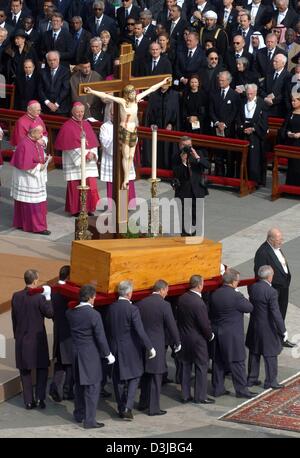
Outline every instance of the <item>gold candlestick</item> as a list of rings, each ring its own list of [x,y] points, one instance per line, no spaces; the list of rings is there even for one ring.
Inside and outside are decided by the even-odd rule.
[[[78,188],[80,192],[80,212],[79,216],[76,220],[75,240],[90,240],[92,235],[90,231],[88,231],[88,214],[86,210],[86,206],[87,194],[88,190],[90,189],[89,186],[78,186]]]
[[[159,235],[161,227],[159,219],[159,205],[157,197],[158,193],[158,184],[161,180],[158,178],[151,178],[148,180],[151,184],[151,196],[149,214],[149,224],[150,232],[154,235],[152,236],[157,237]]]

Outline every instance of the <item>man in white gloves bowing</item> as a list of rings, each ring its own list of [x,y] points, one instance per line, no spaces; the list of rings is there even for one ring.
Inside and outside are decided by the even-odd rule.
[[[35,408],[37,404],[42,409],[46,408],[45,401],[49,361],[49,355],[47,337],[44,322],[44,318],[53,318],[53,310],[51,300],[51,290],[50,286],[44,286],[42,294],[37,286],[39,282],[39,276],[36,270],[31,269],[24,272],[25,289],[14,293],[12,300],[11,314],[15,343],[16,366],[19,370],[23,389],[23,393],[25,408],[29,410]],[[32,369],[36,369],[36,377],[35,400],[33,395],[32,374]]]
[[[118,286],[118,292],[119,296],[118,300],[109,306],[107,316],[107,326],[110,343],[111,348],[116,357],[116,362],[113,368],[112,376],[116,400],[120,417],[127,420],[133,420],[132,410],[140,378],[144,371],[143,363],[144,347],[147,349],[147,356],[150,360],[156,356],[156,352],[151,343],[148,336],[145,331],[138,308],[131,303],[131,299],[133,291],[133,285],[131,281],[121,281]]]
[[[96,417],[96,413],[100,390],[100,386],[102,378],[102,369],[101,358],[106,358],[109,364],[113,364],[115,359],[110,351],[103,326],[101,315],[93,307],[96,296],[96,289],[91,285],[83,285],[80,290],[80,302],[74,309],[70,309],[66,312],[66,316],[69,322],[73,347],[73,367],[75,386],[75,403],[73,415],[76,422],[80,423],[83,422],[83,426],[87,429],[104,427],[103,423],[97,422]]]

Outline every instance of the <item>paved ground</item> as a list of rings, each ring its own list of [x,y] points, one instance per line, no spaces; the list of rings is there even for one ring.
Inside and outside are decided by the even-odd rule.
[[[67,400],[60,404],[54,404],[49,398],[46,411],[24,411],[21,395],[16,397],[0,405],[0,437],[88,437],[123,438],[140,437],[163,438],[226,437],[300,437],[294,433],[219,421],[219,417],[240,403],[233,395],[219,398],[213,406],[183,405],[179,402],[180,394],[178,386],[172,383],[163,387],[161,406],[168,411],[166,416],[151,418],[142,413],[137,412],[133,423],[124,422],[116,416],[114,400],[104,401],[100,399],[98,418],[105,421],[106,427],[97,431],[87,432],[71,421],[72,405]],[[293,275],[287,321],[290,338],[300,342],[300,259],[299,252],[300,202],[292,197],[282,198],[274,202],[270,201],[270,182],[267,188],[263,188],[250,196],[240,199],[235,191],[213,188],[205,202],[205,237],[223,241],[223,262],[240,270],[243,276],[253,276],[253,256],[256,249],[264,239],[268,229],[275,225],[283,229],[286,242],[284,247]],[[64,214],[64,198],[65,186],[60,169],[49,173],[48,191],[49,195],[49,229],[53,232],[49,239],[11,229],[12,213],[12,202],[9,196],[9,190],[11,171],[6,164],[1,172],[2,186],[0,193],[0,252],[38,256],[45,256],[65,260],[68,256],[74,229],[74,220]],[[283,380],[300,371],[300,356],[285,348],[279,359],[279,381]],[[136,184],[138,196],[149,197],[148,181],[140,181]],[[159,189],[162,196],[174,196],[168,183],[161,183]],[[226,379],[226,387],[233,393],[231,379]],[[174,367],[170,357],[170,378],[174,377]],[[101,185],[101,195],[105,194]]]

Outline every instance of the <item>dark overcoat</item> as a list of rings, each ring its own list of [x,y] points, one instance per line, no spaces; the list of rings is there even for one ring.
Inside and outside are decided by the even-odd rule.
[[[99,384],[102,379],[102,366],[101,359],[109,355],[110,351],[105,334],[101,317],[99,313],[92,307],[87,305],[67,310],[66,315],[69,322],[71,332],[73,349],[73,366],[78,369],[79,381],[79,385],[92,385]]]
[[[230,286],[224,285],[212,293],[210,307],[210,313],[213,331],[216,339],[216,351],[220,352],[220,356],[225,363],[244,361],[246,357],[244,334],[244,313],[248,313],[252,312],[253,308],[252,304],[239,292]]]
[[[278,304],[278,293],[270,284],[262,280],[248,287],[249,299],[253,306],[253,311],[251,314],[249,325],[246,338],[246,345],[251,353],[268,357],[273,356],[277,356],[282,351],[282,337],[286,330],[282,316]]]
[[[207,308],[202,298],[194,292],[188,291],[179,298],[177,313],[178,324],[182,345],[182,349],[179,355],[179,358],[187,362],[196,362],[199,364],[208,363],[208,350],[207,343],[212,337],[212,331],[210,322],[208,316]]]
[[[43,295],[39,294],[29,295],[30,288],[25,288],[24,290],[14,293],[12,300],[11,316],[12,316],[13,331],[15,340],[15,347],[16,367],[19,369],[24,369],[47,368],[49,365],[49,355],[47,337],[44,322],[44,317],[53,318],[53,310],[51,301],[47,301]]]
[[[140,377],[144,371],[143,362],[144,346],[148,351],[153,347],[144,329],[140,314],[138,308],[127,300],[120,299],[110,305],[107,314],[107,325],[109,341],[112,353],[116,356],[119,368],[120,380],[128,380]]]
[[[168,340],[170,344],[178,346],[180,341],[179,333],[177,327],[171,307],[172,306],[158,294],[152,294],[136,304],[140,312],[144,328],[156,351],[156,357],[151,359],[145,358],[145,373],[161,374],[167,371],[165,352],[166,340],[166,330],[168,333]]]
[[[72,364],[72,341],[69,323],[66,316],[66,312],[68,309],[68,298],[59,293],[52,293],[52,303],[54,312],[54,316],[53,321],[54,321],[53,332],[53,357],[60,357],[62,364],[68,365]]]

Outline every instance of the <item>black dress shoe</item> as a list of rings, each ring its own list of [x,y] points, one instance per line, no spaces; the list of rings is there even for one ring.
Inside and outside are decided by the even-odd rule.
[[[26,403],[25,405],[25,409],[27,410],[31,410],[35,408],[36,408],[36,402],[34,401],[31,403]]]
[[[103,398],[108,398],[112,396],[112,393],[109,392],[103,388],[100,393],[100,396]]]
[[[45,409],[46,408],[46,404],[44,400],[38,400],[37,402],[37,406],[41,409]]]
[[[147,415],[152,416],[158,416],[163,415],[167,413],[167,411],[163,410],[158,411],[160,412],[154,413],[150,413]]]
[[[105,424],[104,423],[96,422],[96,424],[92,425],[84,425],[83,427],[86,429],[90,429],[101,428],[105,426]]]
[[[132,410],[131,409],[127,409],[127,407],[123,413],[123,417],[121,418],[128,420],[133,420],[134,418],[132,412]]]
[[[38,232],[37,233],[37,234],[44,235],[48,236],[49,234],[50,236],[51,232],[52,231],[46,230]]]
[[[184,405],[185,404],[189,402],[193,401],[193,399],[194,398],[190,397],[188,398],[184,399],[186,398],[181,399],[181,401]]]
[[[259,380],[255,380],[257,381],[251,381],[247,383],[248,388],[249,387],[255,386],[259,386],[263,383]]]
[[[62,400],[62,399],[58,392],[54,389],[50,389],[49,394],[49,395],[53,400],[53,401],[57,402],[61,402]],[[65,397],[64,398],[65,400]]]
[[[257,393],[253,393],[255,392],[247,391],[249,392],[241,393],[236,393],[236,398],[242,398],[249,399],[253,398],[257,396]]]
[[[142,405],[138,405],[137,410],[140,411],[144,411],[149,407]]]
[[[220,397],[225,395],[229,395],[231,394],[230,391],[226,390],[225,389],[222,393],[218,394],[216,394],[212,393],[212,396],[215,397]]]
[[[283,384],[276,383],[278,384],[268,385],[264,385],[264,389],[269,389],[269,388],[277,390],[275,389],[278,389],[284,388],[285,385]]]
[[[163,377],[162,384],[162,385],[169,384],[169,383],[173,383],[173,381],[167,377],[165,377],[164,379]]]
[[[293,348],[298,345],[296,344],[291,342],[287,340],[288,341],[283,342],[283,347],[289,348]]]
[[[215,400],[211,398],[206,398],[208,399],[198,401],[194,401],[195,404],[199,404],[197,403],[204,404],[211,404],[215,403]]]

